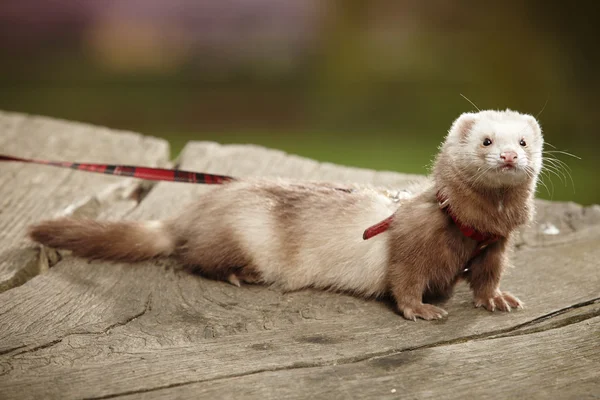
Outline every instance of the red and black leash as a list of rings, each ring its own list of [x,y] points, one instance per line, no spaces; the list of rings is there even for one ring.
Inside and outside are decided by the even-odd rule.
[[[62,162],[14,157],[12,156],[0,155],[0,161],[10,161],[46,165],[111,175],[131,177],[149,180],[178,182],[202,184],[221,184],[235,180],[235,178],[229,176],[203,173],[194,172],[176,169],[155,168],[123,165],[101,164],[88,163]]]

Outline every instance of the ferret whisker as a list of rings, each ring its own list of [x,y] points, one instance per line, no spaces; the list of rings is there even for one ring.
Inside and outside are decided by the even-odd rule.
[[[480,179],[484,176],[491,170],[495,167],[488,166],[485,170],[478,174],[478,175],[475,180],[474,179],[473,185],[476,185],[479,180]]]
[[[557,153],[558,154],[562,154],[581,160],[582,158],[571,153],[565,151],[559,150],[547,150],[542,152],[545,154],[553,154]]]
[[[540,171],[540,178],[539,182],[545,187],[547,192],[551,199],[553,199],[554,194],[555,190],[554,184],[549,173],[542,168]],[[535,172],[533,168],[531,167],[527,167],[526,170],[531,177],[535,177]],[[548,178],[550,184],[552,188],[551,192],[548,187],[544,181],[544,178]]]
[[[542,168],[542,171],[548,172],[553,174],[558,177],[562,184],[563,183],[566,187],[566,176],[564,176],[564,181],[563,178],[558,174],[557,170],[553,169],[552,169],[547,165]]]
[[[551,164],[547,164],[543,166],[543,169],[546,170],[550,171],[551,170],[561,174],[564,179],[564,183],[566,187],[567,181],[567,174],[565,174],[565,172],[568,173],[570,172],[564,170],[564,168]]]
[[[544,158],[543,161],[543,166],[552,167],[562,172],[566,171],[567,173],[569,170],[563,164],[559,163],[558,164],[555,160],[548,158]]]
[[[544,166],[548,166],[547,167],[551,166],[560,171],[564,174],[568,175],[572,182],[573,178],[573,177],[571,173],[573,172],[569,166],[563,162],[559,160],[554,160],[545,158],[544,161]]]
[[[553,165],[565,170],[566,171],[572,172],[572,170],[570,166],[564,161],[560,159],[555,155],[551,154],[548,154],[543,157],[543,162],[547,162]]]
[[[475,184],[481,176],[485,175],[489,170],[489,167],[486,168],[482,170],[480,166],[478,169],[478,171],[475,176],[473,182]]]
[[[533,178],[535,175],[535,171],[530,167],[525,167],[524,169],[529,178]],[[540,183],[545,186],[548,193],[550,196],[550,193],[547,186],[544,183],[542,179],[544,176],[545,178],[544,171],[540,170],[539,177],[540,177],[539,182]],[[536,186],[536,190],[538,189]]]
[[[460,96],[464,98],[466,100],[477,109],[478,112],[482,112],[481,111],[474,102],[469,99],[464,95],[461,93],[460,92]]]
[[[573,193],[575,193],[575,186],[574,181],[571,174],[567,171],[566,170],[566,175],[564,185],[566,187],[568,186],[567,183],[569,180],[573,189]],[[546,170],[550,171],[550,170],[546,168]],[[567,182],[567,177],[569,178]]]
[[[550,165],[554,166],[556,168],[566,174],[569,178],[571,182],[573,189],[573,193],[575,193],[575,187],[574,180],[573,180],[571,172],[572,172],[571,168],[563,161],[557,158],[553,157],[544,157],[543,161],[548,161],[549,164],[545,164],[545,167],[548,167]],[[565,179],[566,181],[566,176]]]
[[[547,155],[549,156],[543,157],[543,161],[547,161],[553,164],[553,165],[557,165],[562,167],[569,171],[572,171],[571,167],[565,162],[552,155]]]
[[[554,168],[550,168],[549,166],[545,166],[544,169],[548,171],[552,171],[555,175],[559,172],[562,177],[562,179],[559,178],[559,179],[564,185],[566,188],[568,180],[567,177],[563,170],[561,170]]]
[[[543,179],[544,175],[539,181],[545,188],[547,192],[551,199],[553,199],[554,191],[554,184],[553,184],[551,179],[549,178],[550,183],[552,187],[552,191],[551,192],[546,184]]]
[[[537,114],[535,117],[537,120],[541,114],[542,114],[546,107],[548,103],[549,99],[550,98],[547,98],[542,108]]]

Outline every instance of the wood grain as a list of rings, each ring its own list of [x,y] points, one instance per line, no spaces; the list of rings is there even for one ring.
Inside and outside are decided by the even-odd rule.
[[[143,398],[148,400],[169,398],[186,399],[202,398],[237,399],[417,399],[548,399],[575,400],[598,399],[600,395],[600,353],[597,349],[600,329],[600,316],[562,328],[524,336],[468,342],[407,351],[348,364],[286,369],[196,383],[144,393]],[[139,394],[118,397],[123,400],[141,398]]]

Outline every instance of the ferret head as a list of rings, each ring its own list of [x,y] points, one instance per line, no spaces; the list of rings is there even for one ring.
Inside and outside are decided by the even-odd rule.
[[[443,163],[445,169],[451,169],[461,180],[474,186],[496,188],[519,185],[528,182],[535,183],[542,166],[542,158],[543,138],[540,126],[534,117],[506,109],[506,111],[483,111],[476,113],[464,113],[454,122],[442,146],[436,169]]]

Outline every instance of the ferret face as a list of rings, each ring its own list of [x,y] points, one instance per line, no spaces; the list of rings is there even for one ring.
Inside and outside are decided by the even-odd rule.
[[[522,114],[509,110],[504,111],[484,111],[474,114],[463,114],[454,124],[447,138],[445,145],[449,149],[452,161],[463,178],[477,185],[492,187],[503,187],[521,184],[528,181],[536,181],[542,165],[542,156],[543,138],[538,122],[531,116]]]

